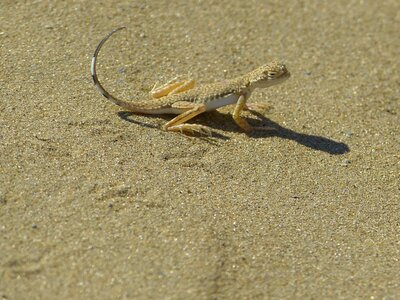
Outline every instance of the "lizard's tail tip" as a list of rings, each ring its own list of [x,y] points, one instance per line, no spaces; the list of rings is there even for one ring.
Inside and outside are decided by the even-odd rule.
[[[112,31],[113,33],[120,30],[128,28],[125,26],[121,26],[117,28]]]

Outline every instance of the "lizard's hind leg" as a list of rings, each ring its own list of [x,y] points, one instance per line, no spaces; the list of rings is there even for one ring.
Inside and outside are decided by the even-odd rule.
[[[195,104],[188,102],[183,101],[179,102],[173,103],[173,107],[187,109],[187,110],[174,118],[164,125],[163,129],[167,131],[181,132],[182,133],[187,132],[191,134],[198,133],[202,135],[211,136],[212,134],[210,129],[206,126],[201,125],[197,124],[185,124],[185,122],[206,111],[206,106],[203,104],[193,105]]]
[[[178,81],[176,77],[165,84],[162,85],[158,87],[154,86],[150,92],[150,96],[153,98],[157,99],[166,96],[176,94],[192,89],[195,85],[195,81],[194,79],[190,79],[182,81]]]

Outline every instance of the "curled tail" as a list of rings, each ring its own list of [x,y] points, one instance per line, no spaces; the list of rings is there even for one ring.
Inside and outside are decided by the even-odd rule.
[[[103,44],[116,32],[125,28],[127,27],[121,27],[116,29],[115,29],[109,33],[106,37],[103,38],[96,48],[92,59],[91,68],[91,74],[94,84],[101,94],[106,98],[112,102],[126,109],[132,109],[132,105],[128,102],[123,100],[120,100],[115,97],[105,90],[105,89],[100,83],[98,79],[96,71],[96,67],[97,57]]]

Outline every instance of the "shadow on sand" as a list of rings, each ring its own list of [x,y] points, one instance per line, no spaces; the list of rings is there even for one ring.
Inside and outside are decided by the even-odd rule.
[[[283,127],[267,118],[260,113],[253,111],[250,112],[259,119],[257,120],[251,120],[251,125],[268,129],[266,130],[256,130],[248,134],[250,136],[254,138],[258,138],[277,137],[292,140],[302,145],[312,149],[325,152],[330,154],[339,155],[350,151],[349,147],[344,143],[338,142],[325,137],[305,134],[296,132],[292,130]],[[227,131],[236,132],[240,130],[234,123],[230,114],[224,114],[217,111],[214,111],[209,113],[196,117],[197,123],[208,126],[211,122],[213,128]],[[158,128],[158,126],[134,120],[130,116],[135,115],[131,112],[126,111],[122,111],[117,113],[120,118],[126,121],[146,127],[151,128]],[[230,138],[220,133],[213,132],[213,138],[227,140]],[[157,115],[157,117],[161,117],[169,120],[172,118],[164,115]]]

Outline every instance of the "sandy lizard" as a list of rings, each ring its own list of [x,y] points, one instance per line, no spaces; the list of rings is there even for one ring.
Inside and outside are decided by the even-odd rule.
[[[231,104],[236,104],[232,115],[234,120],[243,130],[248,132],[254,129],[250,124],[240,116],[242,109],[251,109],[253,105],[245,104],[254,89],[259,88],[264,88],[278,84],[290,77],[290,73],[283,63],[274,62],[264,65],[242,76],[236,78],[214,83],[195,86],[195,80],[189,80],[179,81],[175,79],[159,87],[153,87],[150,93],[152,99],[144,101],[136,101],[132,102],[118,99],[110,94],[99,82],[96,71],[96,65],[97,57],[101,48],[111,35],[126,27],[121,27],[110,32],[99,44],[96,48],[92,59],[91,70],[92,78],[95,85],[102,95],[114,103],[126,109],[135,113],[150,114],[177,114],[177,116],[165,124],[162,128],[166,131],[196,133],[211,135],[211,131],[208,127],[201,125],[184,123],[187,121],[204,112],[213,110]]]

